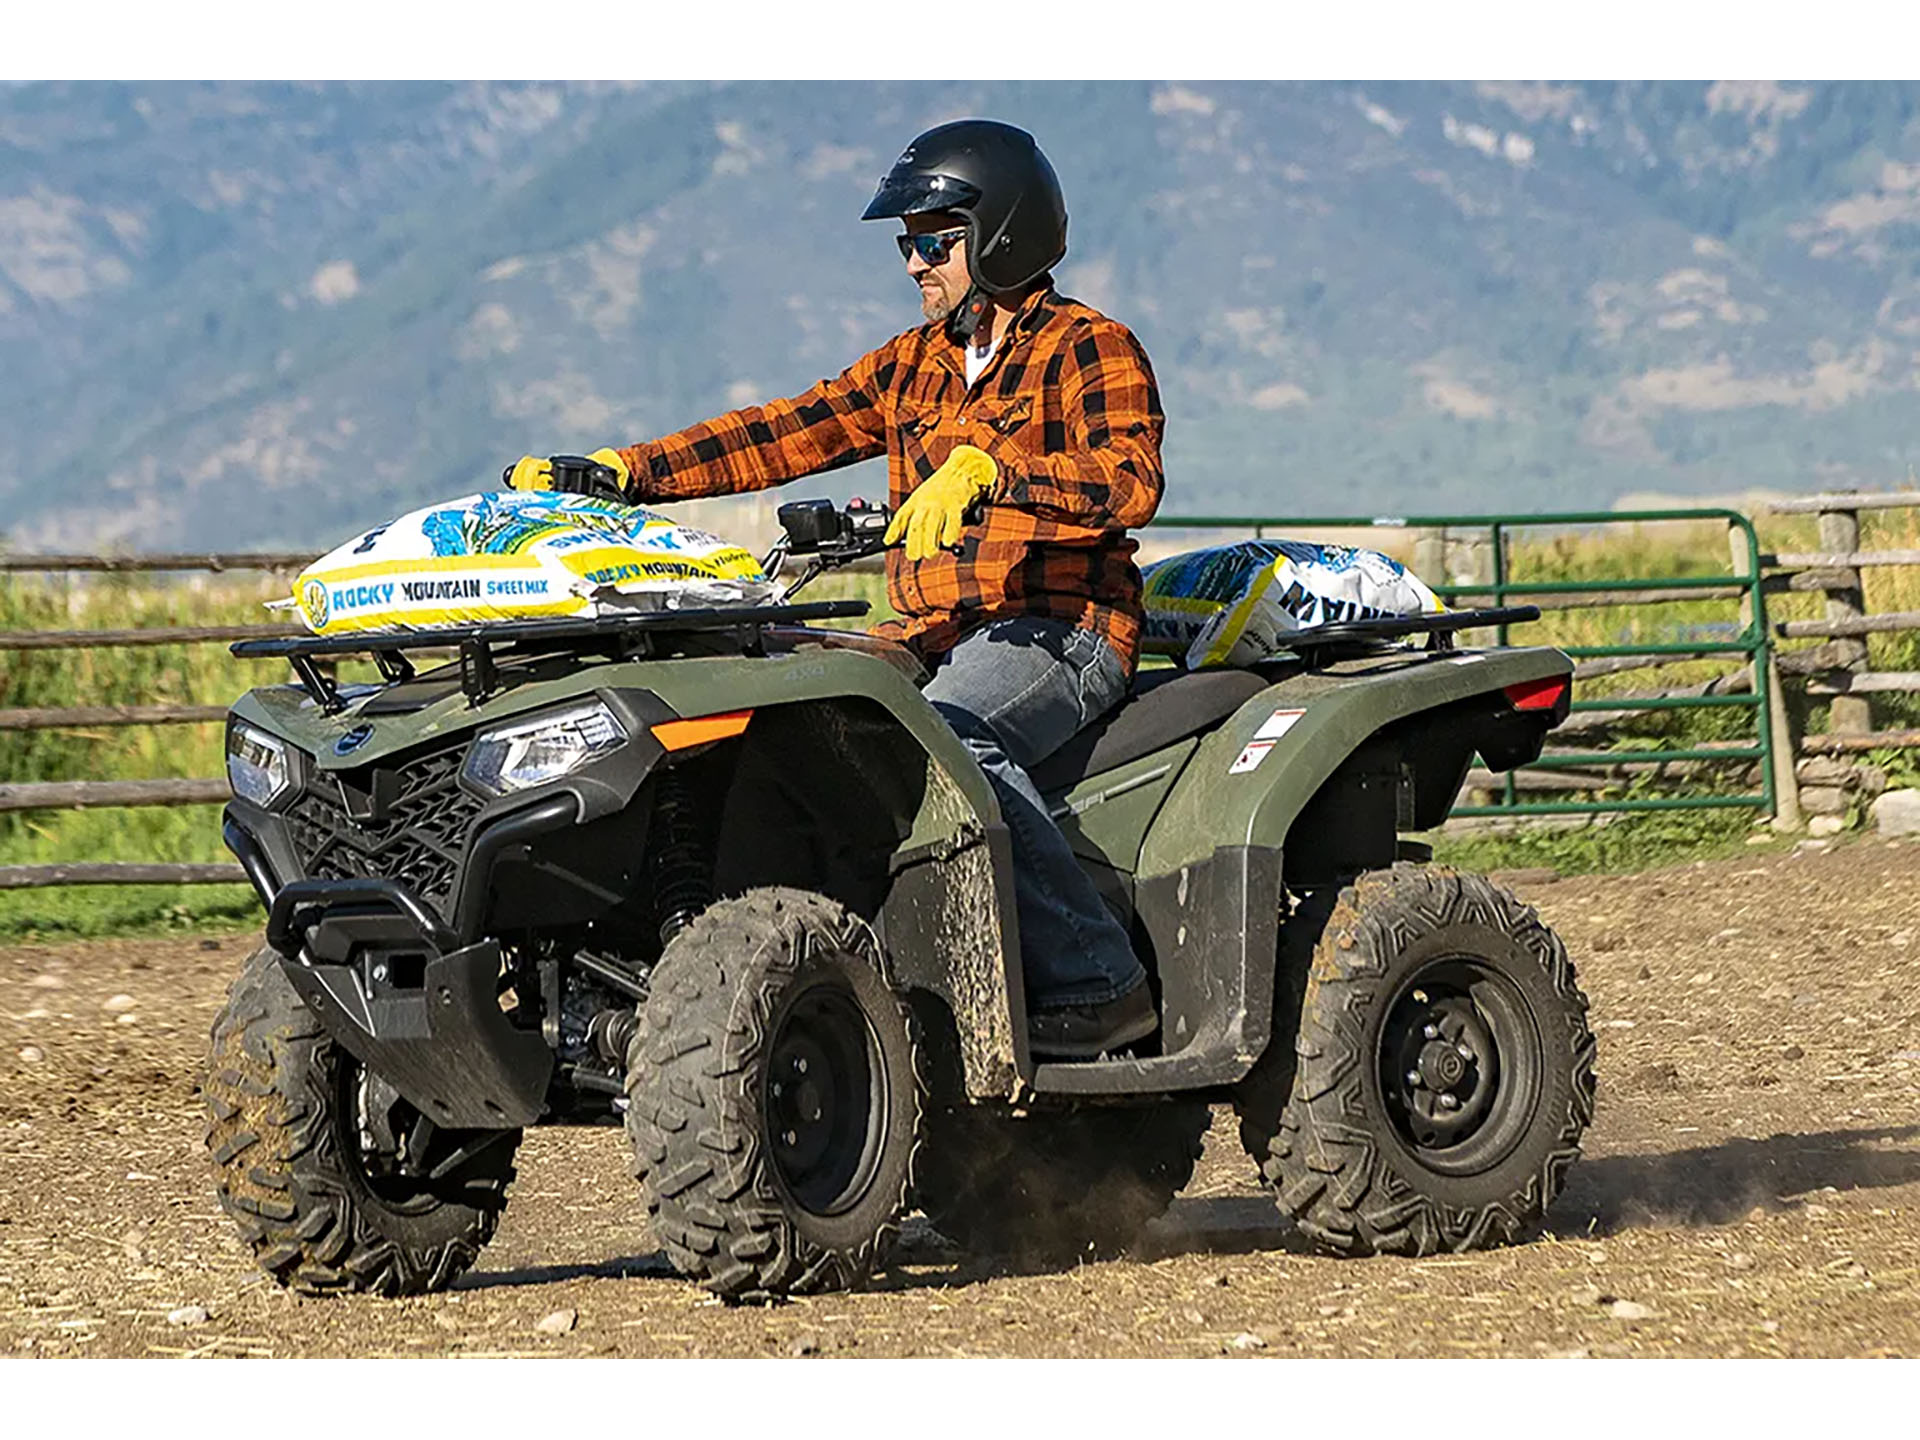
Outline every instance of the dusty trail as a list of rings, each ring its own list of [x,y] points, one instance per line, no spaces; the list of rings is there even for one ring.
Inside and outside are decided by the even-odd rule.
[[[1218,1116],[1199,1175],[1134,1259],[1025,1275],[956,1253],[918,1224],[875,1290],[763,1308],[725,1309],[673,1275],[648,1236],[618,1131],[533,1133],[505,1221],[478,1269],[449,1294],[410,1301],[306,1300],[278,1291],[254,1270],[214,1200],[199,1147],[198,1075],[207,1027],[251,940],[143,941],[0,950],[0,1355],[618,1354],[623,1355],[1157,1355],[1920,1354],[1920,846],[1866,840],[1825,851],[1759,856],[1659,872],[1518,886],[1568,941],[1591,999],[1601,1045],[1599,1118],[1545,1238],[1500,1252],[1420,1261],[1345,1262],[1305,1255],[1256,1188],[1227,1114]],[[570,1333],[542,1335],[535,1323],[562,1309],[579,1316]],[[170,1325],[168,1313],[195,1304],[211,1313],[202,1324]]]

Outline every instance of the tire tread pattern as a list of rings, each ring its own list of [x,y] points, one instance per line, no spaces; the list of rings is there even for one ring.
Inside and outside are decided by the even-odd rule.
[[[628,1052],[626,1125],[654,1232],[677,1269],[726,1299],[853,1288],[880,1264],[907,1208],[919,1152],[926,1081],[915,1022],[903,999],[889,990],[894,1016],[869,1018],[902,1026],[909,1040],[913,1143],[880,1224],[856,1244],[833,1247],[810,1237],[783,1201],[763,1139],[756,1088],[781,992],[822,940],[880,969],[878,942],[866,923],[827,897],[788,887],[764,887],[708,907],[672,940],[657,967]]]
[[[392,1215],[349,1175],[334,1111],[337,1072],[345,1057],[282,974],[278,955],[264,947],[249,958],[211,1029],[210,1062],[202,1087],[207,1113],[205,1136],[219,1200],[262,1269],[282,1285],[310,1294],[353,1292],[392,1297],[441,1290],[472,1265],[496,1228],[512,1178],[518,1134],[487,1146],[468,1164],[460,1200],[443,1202],[429,1214]]]
[[[1595,1111],[1595,1042],[1586,1021],[1588,1005],[1564,946],[1532,908],[1483,877],[1403,861],[1388,870],[1370,872],[1339,892],[1302,977],[1297,964],[1276,989],[1297,1001],[1299,1022],[1292,1063],[1263,1062],[1240,1088],[1241,1139],[1284,1210],[1320,1249],[1343,1256],[1388,1253],[1415,1256],[1469,1251],[1510,1243],[1534,1229],[1560,1191]],[[1367,1016],[1392,959],[1417,936],[1460,923],[1502,931],[1541,966],[1559,1003],[1559,1014],[1542,1016],[1543,1025],[1564,1027],[1547,1037],[1546,1065],[1570,1064],[1570,1083],[1563,1111],[1540,1121],[1552,1130],[1535,1166],[1505,1195],[1471,1206],[1440,1203],[1393,1165],[1380,1142],[1362,1081],[1370,1062]]]

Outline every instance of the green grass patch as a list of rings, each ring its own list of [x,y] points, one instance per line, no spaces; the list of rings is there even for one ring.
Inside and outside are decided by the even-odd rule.
[[[1505,833],[1437,834],[1428,837],[1434,846],[1434,860],[1465,870],[1480,872],[1505,869],[1550,868],[1562,874],[1631,873],[1667,865],[1748,853],[1751,836],[1770,833],[1755,829],[1756,811],[1729,808],[1648,812],[1597,817],[1593,823],[1572,827],[1533,826]]]

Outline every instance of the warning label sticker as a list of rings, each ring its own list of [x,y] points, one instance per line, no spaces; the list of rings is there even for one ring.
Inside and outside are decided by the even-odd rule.
[[[1255,733],[1254,740],[1276,740],[1284,736],[1305,713],[1304,709],[1280,709],[1272,712],[1268,719],[1262,723]]]
[[[1274,747],[1275,740],[1255,740],[1247,745],[1229,768],[1228,774],[1243,774],[1256,769]]]

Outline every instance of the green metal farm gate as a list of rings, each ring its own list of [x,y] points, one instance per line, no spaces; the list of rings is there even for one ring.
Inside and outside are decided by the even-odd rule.
[[[1620,604],[1651,604],[1686,599],[1725,599],[1737,602],[1738,616],[1724,637],[1560,646],[1576,662],[1740,657],[1752,672],[1750,693],[1574,698],[1573,712],[1736,707],[1752,716],[1751,743],[1695,748],[1618,751],[1549,751],[1526,770],[1569,771],[1611,765],[1644,766],[1676,761],[1758,763],[1760,787],[1750,792],[1732,793],[1700,787],[1686,793],[1577,800],[1525,800],[1512,771],[1503,778],[1501,803],[1457,806],[1453,816],[1578,815],[1678,809],[1749,808],[1770,815],[1777,812],[1777,764],[1791,764],[1774,680],[1771,636],[1761,578],[1761,553],[1752,521],[1732,509],[1705,508],[1539,514],[1400,516],[1164,516],[1149,528],[1167,531],[1229,529],[1260,537],[1293,535],[1304,531],[1387,529],[1440,533],[1481,532],[1487,537],[1492,571],[1482,579],[1431,586],[1446,601],[1469,597],[1495,605],[1538,602],[1545,609],[1577,608],[1618,596]],[[1728,535],[1729,570],[1724,574],[1609,577],[1601,580],[1513,581],[1509,540],[1517,530],[1587,530],[1652,522],[1723,522]],[[1497,643],[1509,644],[1508,627],[1502,626]]]

